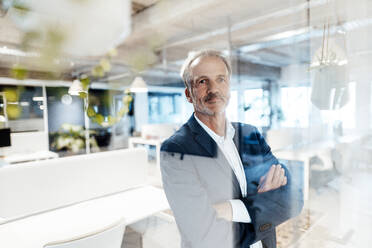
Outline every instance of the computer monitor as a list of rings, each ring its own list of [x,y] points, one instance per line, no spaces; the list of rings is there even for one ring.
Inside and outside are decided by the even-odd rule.
[[[11,145],[10,128],[3,128],[5,129],[0,129],[0,147],[10,147]]]

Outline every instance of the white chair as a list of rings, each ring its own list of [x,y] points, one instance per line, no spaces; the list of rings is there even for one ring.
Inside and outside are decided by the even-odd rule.
[[[44,248],[120,248],[122,243],[123,238],[126,225],[123,219],[120,220],[100,230],[90,233],[70,238],[71,239],[65,240],[52,242],[45,245]]]

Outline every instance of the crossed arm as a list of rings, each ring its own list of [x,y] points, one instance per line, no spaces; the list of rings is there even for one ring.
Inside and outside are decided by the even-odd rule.
[[[260,178],[260,181],[258,186],[257,187],[257,193],[262,193],[277,189],[287,184],[287,177],[285,174],[285,169],[279,164],[275,165],[272,165],[267,173]],[[228,221],[232,221],[233,219],[233,210],[230,202],[226,201],[221,203],[215,204],[213,206],[217,213],[218,218],[222,218]]]
[[[243,202],[251,220],[250,224],[238,223],[240,227],[240,234],[241,242],[252,244],[265,238],[274,231],[276,226],[299,214],[301,212],[303,205],[303,196],[301,190],[296,187],[292,182],[289,172],[286,167],[282,166],[285,171],[286,179],[281,186],[277,187],[276,183],[266,184],[265,191],[258,192],[263,188],[259,186],[265,184],[259,184],[256,194],[251,194],[244,198],[239,199]],[[227,221],[231,221],[233,212],[229,202],[227,201],[213,206],[217,214],[217,218],[222,219]],[[250,236],[253,231],[254,238],[248,241],[244,238]],[[266,182],[270,182],[267,179],[273,167],[272,167],[266,175]],[[285,185],[284,182],[288,182]]]

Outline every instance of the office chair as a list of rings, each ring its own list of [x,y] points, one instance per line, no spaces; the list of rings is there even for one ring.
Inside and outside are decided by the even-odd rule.
[[[122,219],[102,229],[86,234],[74,237],[67,240],[57,241],[51,242],[45,245],[44,244],[44,248],[120,248],[121,246],[125,229],[125,223],[123,219]]]

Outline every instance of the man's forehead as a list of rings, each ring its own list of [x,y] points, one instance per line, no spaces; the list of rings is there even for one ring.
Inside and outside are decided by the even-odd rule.
[[[228,71],[227,67],[225,63],[221,58],[214,56],[209,56],[205,57],[200,57],[196,59],[191,63],[190,67],[192,71],[193,76],[201,76],[201,74],[205,74],[205,73],[209,74],[228,75]]]

